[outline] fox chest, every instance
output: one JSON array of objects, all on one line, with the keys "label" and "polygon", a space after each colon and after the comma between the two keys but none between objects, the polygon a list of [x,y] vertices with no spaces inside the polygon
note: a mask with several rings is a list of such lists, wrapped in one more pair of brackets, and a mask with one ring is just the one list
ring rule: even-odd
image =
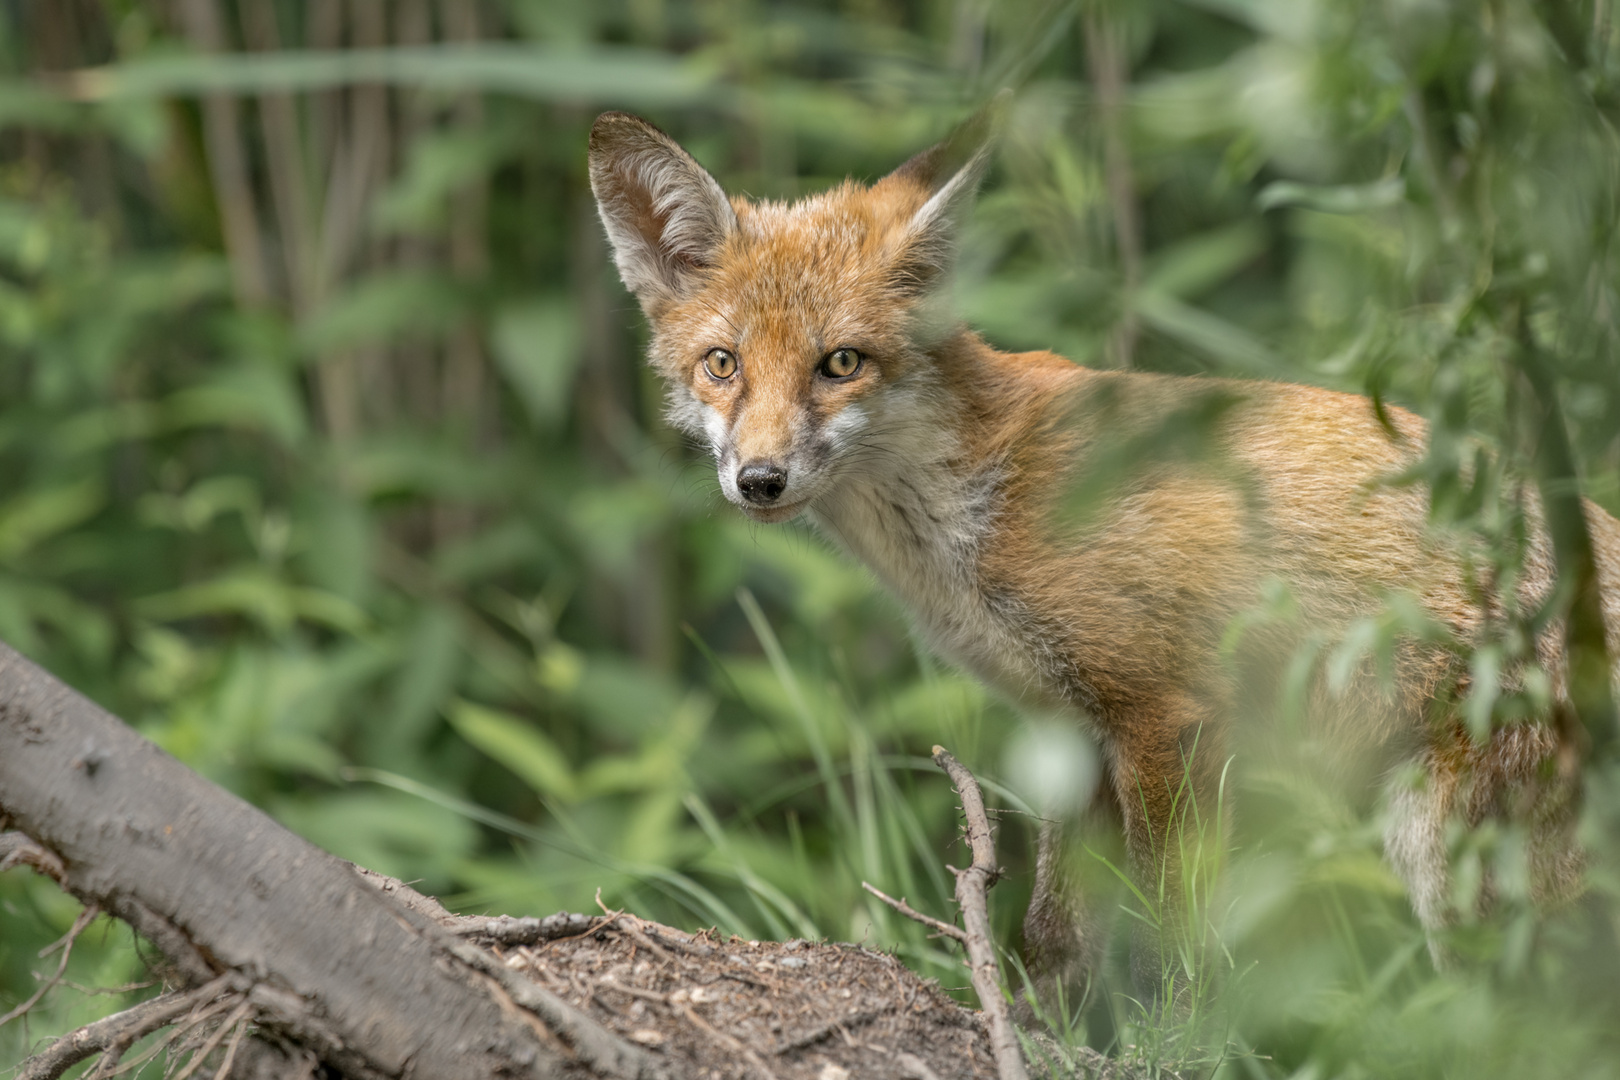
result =
[{"label": "fox chest", "polygon": [[1005,592],[985,583],[980,571],[982,545],[994,541],[995,491],[988,487],[950,492],[948,497],[925,498],[923,492],[905,487],[898,492],[855,488],[835,503],[815,506],[816,518],[823,532],[866,565],[910,613],[934,650],[1027,709],[1044,711],[1062,708],[1070,699],[1052,676],[1050,660],[1024,609]]}]

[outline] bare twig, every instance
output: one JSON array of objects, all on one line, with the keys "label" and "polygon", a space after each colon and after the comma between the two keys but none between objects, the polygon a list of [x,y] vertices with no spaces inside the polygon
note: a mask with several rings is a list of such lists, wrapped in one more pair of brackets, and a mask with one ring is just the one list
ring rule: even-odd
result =
[{"label": "bare twig", "polygon": [[15,1080],[55,1080],[73,1065],[96,1054],[112,1050],[118,1053],[143,1037],[172,1022],[184,1013],[227,989],[230,977],[223,976],[206,985],[182,992],[161,995],[83,1027],[63,1036],[23,1063]]},{"label": "bare twig", "polygon": [[967,934],[960,928],[920,912],[909,906],[904,899],[896,899],[876,888],[864,880],[861,887],[901,914],[935,930],[938,934],[946,936],[963,943],[967,941]]},{"label": "bare twig", "polygon": [[1028,1073],[1002,990],[988,913],[987,890],[998,878],[993,841],[980,789],[971,773],[944,748],[936,745],[932,749],[933,761],[949,775],[960,798],[973,861],[966,869],[951,868],[956,878],[956,898],[962,913],[972,981],[987,1023],[1000,1080],[1026,1080]]},{"label": "bare twig", "polygon": [[57,971],[50,978],[46,979],[32,995],[9,1012],[0,1016],[0,1027],[26,1013],[52,988],[60,982],[66,970],[74,944],[79,936],[94,918],[101,914],[100,907],[90,903],[81,911],[66,934],[56,942],[42,950],[38,955],[43,959],[59,948],[63,951]]},{"label": "bare twig", "polygon": [[222,1021],[197,1050],[183,1069],[175,1075],[174,1080],[186,1080],[201,1067],[207,1057],[232,1030],[247,1019],[253,1008],[251,1001],[244,1000]]},{"label": "bare twig", "polygon": [[223,1059],[211,1080],[227,1080],[235,1059],[243,1036],[246,1032],[248,1025],[248,1019],[244,1018],[238,1021]]},{"label": "bare twig", "polygon": [[231,989],[216,1000],[200,999],[187,1015],[177,1020],[171,1029],[148,1046],[131,1061],[121,1062],[122,1055],[128,1051],[130,1046],[119,1042],[106,1050],[94,1069],[86,1074],[85,1080],[108,1080],[141,1069],[145,1063],[168,1051],[171,1045],[181,1044],[214,1019],[240,1002],[242,988],[248,984],[244,976],[231,974],[224,977]]}]

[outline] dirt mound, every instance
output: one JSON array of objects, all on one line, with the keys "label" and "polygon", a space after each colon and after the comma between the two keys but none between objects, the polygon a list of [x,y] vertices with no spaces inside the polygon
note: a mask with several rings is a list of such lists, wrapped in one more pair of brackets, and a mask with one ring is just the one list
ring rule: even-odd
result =
[{"label": "dirt mound", "polygon": [[625,915],[597,918],[583,934],[497,951],[508,968],[526,973],[615,1033],[651,1051],[668,1064],[673,1075],[698,1078],[766,1077],[835,1080],[850,1077],[922,1080],[995,1076],[995,1067],[979,1015],[961,1006],[888,954],[853,945],[802,941],[774,942],[721,941],[710,932],[694,935]]}]

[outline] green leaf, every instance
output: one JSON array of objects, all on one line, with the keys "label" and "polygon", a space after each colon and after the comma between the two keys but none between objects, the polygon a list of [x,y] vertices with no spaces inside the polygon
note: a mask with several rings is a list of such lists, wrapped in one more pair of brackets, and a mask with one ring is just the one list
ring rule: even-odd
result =
[{"label": "green leaf", "polygon": [[1268,239],[1264,230],[1255,221],[1243,221],[1231,226],[1202,233],[1180,241],[1154,252],[1141,286],[1147,291],[1184,299],[1196,296],[1220,284],[1252,262],[1266,250]]},{"label": "green leaf", "polygon": [[540,298],[518,306],[507,307],[496,314],[492,330],[492,345],[499,368],[515,389],[534,421],[543,429],[556,429],[566,414],[582,355],[577,306],[564,296]]},{"label": "green leaf", "polygon": [[1276,375],[1286,369],[1282,359],[1267,345],[1244,328],[1220,316],[1160,293],[1144,290],[1135,297],[1135,308],[1146,324],[1190,349],[1251,375]]},{"label": "green leaf", "polygon": [[22,493],[0,505],[0,561],[13,561],[44,541],[81,523],[99,511],[105,501],[105,491],[98,479],[86,478],[68,484]]},{"label": "green leaf", "polygon": [[136,608],[143,616],[163,622],[212,615],[236,615],[250,618],[274,636],[287,633],[296,621],[302,620],[353,633],[366,627],[366,613],[337,595],[320,590],[289,585],[258,565],[235,569],[208,580],[137,600]]},{"label": "green leaf", "polygon": [[1275,181],[1262,190],[1256,198],[1256,205],[1261,211],[1280,207],[1299,206],[1323,212],[1339,214],[1358,214],[1399,204],[1406,198],[1406,186],[1403,177],[1395,176],[1369,184],[1328,186],[1306,184],[1290,181]]},{"label": "green leaf", "polygon": [[566,757],[551,739],[531,723],[497,710],[465,701],[457,701],[450,709],[448,717],[451,724],[464,739],[517,775],[539,794],[566,803],[575,803],[583,797],[582,789]]}]

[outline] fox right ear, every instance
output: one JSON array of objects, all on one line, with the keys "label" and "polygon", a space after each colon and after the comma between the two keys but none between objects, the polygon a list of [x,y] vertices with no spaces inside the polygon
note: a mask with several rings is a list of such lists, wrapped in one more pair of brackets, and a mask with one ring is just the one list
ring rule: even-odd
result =
[{"label": "fox right ear", "polygon": [[589,169],[591,184],[621,278],[651,316],[686,294],[714,263],[720,249],[737,225],[736,215],[718,183],[668,135],[640,118],[622,112],[603,113],[593,125],[589,145]]},{"label": "fox right ear", "polygon": [[979,183],[991,160],[996,133],[1011,99],[1011,91],[1003,90],[981,109],[953,129],[941,143],[912,157],[879,183],[902,183],[923,189],[929,196],[909,221],[892,271],[895,281],[908,290],[927,293],[950,271],[959,232],[970,210]]}]

